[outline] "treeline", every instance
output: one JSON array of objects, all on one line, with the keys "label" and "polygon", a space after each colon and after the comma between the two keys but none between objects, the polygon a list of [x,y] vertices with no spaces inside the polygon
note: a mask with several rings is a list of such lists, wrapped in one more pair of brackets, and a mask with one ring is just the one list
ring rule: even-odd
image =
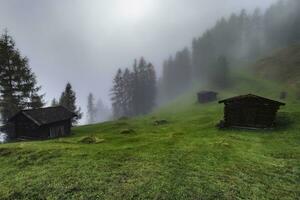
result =
[{"label": "treeline", "polygon": [[214,27],[207,31],[200,37],[193,40],[191,50],[185,49],[176,53],[175,57],[167,59],[164,63],[163,70],[163,75],[159,83],[161,91],[160,92],[165,99],[170,99],[186,90],[193,80],[210,83],[209,85],[224,88],[223,82],[227,82],[225,86],[229,84],[229,69],[228,65],[231,63],[251,62],[266,54],[270,51],[276,48],[281,48],[300,41],[300,1],[296,0],[289,0],[287,1],[280,1],[272,6],[263,13],[258,9],[249,15],[244,9],[238,14],[233,14],[227,19],[223,18],[218,21]]},{"label": "treeline", "polygon": [[155,105],[156,97],[156,75],[155,70],[152,64],[147,62],[143,57],[139,61],[135,60],[133,66],[131,70],[127,68],[123,71],[119,69],[116,74],[113,81],[113,86],[111,90],[111,97],[113,112],[115,118],[126,116],[134,116],[149,113]]}]

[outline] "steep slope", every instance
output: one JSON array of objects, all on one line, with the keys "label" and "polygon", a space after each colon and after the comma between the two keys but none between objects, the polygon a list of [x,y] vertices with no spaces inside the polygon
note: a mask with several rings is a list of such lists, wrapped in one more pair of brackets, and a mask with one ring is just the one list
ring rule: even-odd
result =
[{"label": "steep slope", "polygon": [[[300,174],[300,123],[300,103],[291,96],[287,100],[287,105],[281,111],[279,119],[280,128],[270,131],[219,130],[214,126],[222,119],[223,107],[216,102],[199,106],[196,102],[196,90],[183,96],[164,108],[159,109],[148,116],[74,128],[72,137],[43,141],[13,143],[0,145],[0,199],[138,199],[263,199],[298,199],[300,192],[299,186]],[[235,82],[236,87],[220,93],[220,98],[228,97],[233,95],[252,92],[276,99],[282,88],[277,84],[263,80],[259,80],[248,77],[239,77]],[[157,119],[169,121],[160,125],[153,124]]]},{"label": "steep slope", "polygon": [[262,77],[266,78],[270,80],[278,81],[286,83],[290,85],[295,85],[300,83],[300,44],[296,44],[289,47],[275,51],[274,53],[269,56],[258,61],[253,67],[253,68],[257,74],[258,74]]}]

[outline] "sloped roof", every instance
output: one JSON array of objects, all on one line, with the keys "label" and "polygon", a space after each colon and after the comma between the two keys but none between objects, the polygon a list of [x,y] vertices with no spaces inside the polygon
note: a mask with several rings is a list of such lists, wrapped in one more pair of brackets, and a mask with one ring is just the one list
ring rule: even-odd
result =
[{"label": "sloped roof", "polygon": [[35,109],[26,110],[22,110],[19,112],[8,121],[12,121],[17,115],[22,114],[39,126],[40,126],[57,122],[66,120],[71,119],[76,116],[73,112],[70,111],[66,108],[62,106],[58,106],[54,107],[50,107]]},{"label": "sloped roof", "polygon": [[273,100],[263,97],[252,94],[248,94],[246,95],[242,95],[226,99],[219,101],[219,103],[225,103],[235,101],[240,101],[248,99],[254,99],[264,102],[281,106],[285,105],[286,104],[278,101]]}]

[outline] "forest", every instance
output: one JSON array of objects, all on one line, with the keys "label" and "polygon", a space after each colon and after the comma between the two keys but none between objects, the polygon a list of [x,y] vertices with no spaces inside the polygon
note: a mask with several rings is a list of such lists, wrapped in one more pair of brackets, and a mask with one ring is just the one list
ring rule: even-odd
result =
[{"label": "forest", "polygon": [[299,11],[300,7],[300,1],[280,1],[269,8],[264,12],[257,8],[252,14],[243,9],[239,14],[232,14],[228,19],[223,18],[218,21],[213,28],[209,29],[200,37],[195,38],[192,42],[192,49],[185,48],[169,58],[164,62],[163,69],[163,74],[159,81],[159,86],[161,97],[161,101],[167,101],[181,94],[191,86],[193,81],[207,83],[212,86],[218,88],[229,86],[230,82],[230,70],[229,65],[235,67],[251,63],[267,55],[274,50],[288,46],[299,42],[300,32],[300,15]]}]

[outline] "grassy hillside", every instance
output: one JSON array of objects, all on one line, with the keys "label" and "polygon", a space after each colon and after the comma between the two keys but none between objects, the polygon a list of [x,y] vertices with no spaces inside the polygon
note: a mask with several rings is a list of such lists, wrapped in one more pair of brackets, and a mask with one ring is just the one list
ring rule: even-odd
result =
[{"label": "grassy hillside", "polygon": [[300,84],[300,44],[296,44],[289,47],[282,49],[276,51],[269,56],[258,61],[253,67],[256,72],[262,77],[272,80],[284,82],[290,85]]},{"label": "grassy hillside", "polygon": [[[168,106],[160,109],[148,116],[74,128],[72,137],[44,141],[12,143],[0,145],[0,199],[113,199],[262,199],[299,199],[300,193],[300,122],[300,103],[296,101],[293,95],[289,95],[286,106],[281,110],[278,122],[281,127],[271,131],[219,130],[214,126],[222,119],[223,106],[216,103],[201,105],[196,104],[195,91],[176,100]],[[243,77],[236,80],[236,87],[220,94],[222,98],[237,94],[252,92],[276,99],[282,88],[275,84]],[[169,123],[158,126],[154,125],[154,120],[168,120]]]}]

